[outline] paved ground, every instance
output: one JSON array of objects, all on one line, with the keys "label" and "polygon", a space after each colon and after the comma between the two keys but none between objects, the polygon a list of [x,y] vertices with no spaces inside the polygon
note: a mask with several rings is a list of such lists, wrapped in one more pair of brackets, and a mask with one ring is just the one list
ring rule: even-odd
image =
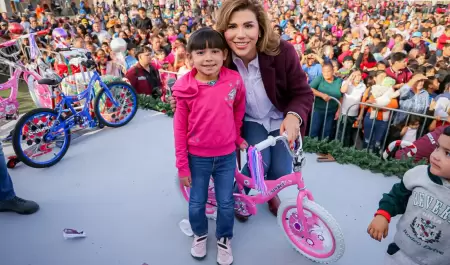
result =
[{"label": "paved ground", "polygon": [[[172,265],[215,264],[216,249],[213,241],[214,223],[210,226],[209,256],[202,262],[194,261],[189,254],[191,239],[182,234],[178,227],[178,222],[187,216],[187,204],[181,200],[175,185],[174,151],[172,133],[172,120],[166,116],[146,111],[139,111],[135,119],[127,127],[116,129],[105,129],[80,138],[74,142],[63,160],[53,168],[38,170],[21,165],[10,171],[18,194],[24,197],[38,200],[42,210],[33,216],[21,216],[14,214],[0,214],[0,264],[5,265],[117,265],[140,265],[145,262],[151,265]],[[372,217],[382,193],[388,190],[397,179],[375,175],[352,166],[344,166],[333,163],[317,164],[314,155],[308,155],[308,161],[304,171],[306,183],[315,196],[317,201],[333,214],[340,224],[345,234],[347,251],[337,265],[378,265],[382,263],[386,248],[395,230],[395,220],[391,225],[391,234],[387,241],[380,243],[371,240],[366,233],[366,228]],[[235,264],[282,265],[308,265],[313,264],[291,249],[274,217],[268,212],[266,205],[261,205],[259,214],[244,224],[236,223],[234,245]],[[64,240],[62,234],[64,228],[83,229],[89,237],[79,240]],[[296,196],[295,188],[281,192],[282,199]],[[11,147],[5,146],[5,154],[11,153]]]}]

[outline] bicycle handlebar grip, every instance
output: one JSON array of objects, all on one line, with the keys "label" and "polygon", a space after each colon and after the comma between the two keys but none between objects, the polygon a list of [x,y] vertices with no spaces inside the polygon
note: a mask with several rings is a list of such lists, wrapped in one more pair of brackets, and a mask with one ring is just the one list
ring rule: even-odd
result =
[{"label": "bicycle handlebar grip", "polygon": [[0,44],[0,48],[4,48],[9,47],[15,44],[16,42],[16,40],[10,40],[5,42],[4,42]]},{"label": "bicycle handlebar grip", "polygon": [[95,67],[95,62],[92,60],[86,60],[88,61],[83,61],[82,60],[81,65],[89,69]]},{"label": "bicycle handlebar grip", "polygon": [[69,48],[57,48],[56,47],[55,52],[67,51],[71,51],[71,49]]},{"label": "bicycle handlebar grip", "polygon": [[36,32],[36,34],[37,36],[46,35],[49,33],[49,29],[45,29],[47,30],[43,30]]},{"label": "bicycle handlebar grip", "polygon": [[273,136],[269,136],[267,139],[259,143],[254,146],[258,151],[261,151],[267,148],[276,144],[275,138]]}]

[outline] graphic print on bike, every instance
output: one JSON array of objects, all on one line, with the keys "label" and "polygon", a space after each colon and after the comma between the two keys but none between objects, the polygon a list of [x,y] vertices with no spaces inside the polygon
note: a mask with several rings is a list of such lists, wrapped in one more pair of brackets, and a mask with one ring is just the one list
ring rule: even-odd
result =
[{"label": "graphic print on bike", "polygon": [[[324,263],[330,263],[335,262],[341,258],[345,250],[344,236],[340,227],[336,220],[322,207],[315,202],[311,192],[307,190],[302,176],[301,169],[305,162],[302,147],[302,140],[299,136],[295,150],[290,150],[288,141],[285,135],[276,137],[271,137],[254,146],[259,152],[266,148],[276,145],[278,141],[282,142],[289,151],[293,159],[294,172],[276,180],[264,181],[268,191],[264,194],[260,193],[251,196],[244,193],[244,186],[255,189],[256,185],[255,179],[246,176],[237,171],[235,174],[236,183],[238,186],[239,193],[234,194],[235,204],[235,211],[241,215],[248,216],[256,214],[258,210],[257,205],[265,203],[278,194],[282,190],[290,186],[296,185],[299,191],[297,198],[284,200],[279,207],[277,216],[278,222],[284,233],[288,241],[294,249],[307,258],[315,262]],[[216,204],[214,193],[208,192],[208,200],[212,205]],[[189,199],[187,190],[184,186],[179,186],[185,199]]]}]

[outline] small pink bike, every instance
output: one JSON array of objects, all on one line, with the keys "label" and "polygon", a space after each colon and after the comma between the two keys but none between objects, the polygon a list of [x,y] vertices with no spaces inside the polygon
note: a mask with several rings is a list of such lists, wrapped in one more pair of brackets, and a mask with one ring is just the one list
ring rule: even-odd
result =
[{"label": "small pink bike", "polygon": [[[15,69],[8,81],[0,85],[0,90],[5,90],[10,89],[11,91],[8,98],[0,98],[0,119],[6,118],[7,119],[18,119],[18,112],[19,104],[17,98],[20,77],[23,77],[27,84],[32,98],[38,107],[52,107],[52,102],[51,93],[47,85],[38,85],[37,80],[41,79],[41,75],[34,69],[32,65],[28,65],[26,66],[19,62],[17,58],[21,51],[19,48],[16,52],[10,53],[5,52],[1,49],[10,47],[17,44],[18,40],[29,37],[31,34],[27,34],[15,39],[1,43],[0,46],[0,54],[4,57],[0,57],[0,63],[8,66],[12,69]],[[43,30],[32,34],[38,36],[48,33],[48,30]],[[7,59],[8,57],[16,59],[14,61]]]},{"label": "small pink bike", "polygon": [[[296,198],[283,201],[279,207],[277,215],[279,225],[281,226],[287,239],[294,249],[312,261],[322,263],[330,263],[335,262],[341,258],[345,250],[344,236],[340,227],[336,220],[321,206],[315,202],[311,192],[307,190],[301,173],[301,169],[305,162],[305,158],[302,148],[302,140],[300,136],[297,142],[295,150],[290,150],[286,135],[275,137],[269,136],[268,139],[261,142],[254,147],[259,152],[271,146],[273,146],[279,141],[283,142],[293,158],[294,172],[290,174],[273,181],[262,180],[267,188],[266,192],[260,192],[256,195],[246,195],[244,191],[244,186],[251,188],[256,189],[257,185],[255,179],[247,177],[236,170],[235,179],[240,193],[234,194],[235,204],[235,211],[242,216],[248,216],[257,214],[257,209],[256,205],[265,203],[278,194],[282,190],[293,185],[297,185],[299,192]],[[214,218],[217,204],[215,198],[214,188],[210,183],[206,212],[208,218]],[[189,200],[189,189],[179,183],[184,199]]]}]

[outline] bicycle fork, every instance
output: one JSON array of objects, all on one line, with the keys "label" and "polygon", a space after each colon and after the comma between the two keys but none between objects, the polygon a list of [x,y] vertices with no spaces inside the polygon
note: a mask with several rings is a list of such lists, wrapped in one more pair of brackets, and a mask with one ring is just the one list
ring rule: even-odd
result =
[{"label": "bicycle fork", "polygon": [[301,188],[300,187],[299,192],[297,199],[297,208],[298,220],[303,228],[302,234],[306,236],[310,234],[313,229],[315,224],[317,224],[318,220],[317,216],[315,216],[313,212],[311,218],[307,218],[304,213],[303,202],[306,199],[310,201],[315,201],[311,192],[305,188]]}]

